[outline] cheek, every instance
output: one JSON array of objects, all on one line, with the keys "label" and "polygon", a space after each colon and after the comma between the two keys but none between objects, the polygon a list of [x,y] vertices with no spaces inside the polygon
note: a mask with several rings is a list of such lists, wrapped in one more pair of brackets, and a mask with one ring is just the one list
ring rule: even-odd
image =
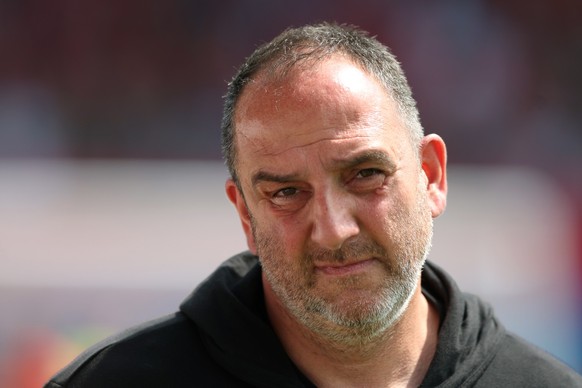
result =
[{"label": "cheek", "polygon": [[389,195],[385,195],[380,199],[371,202],[361,203],[360,206],[361,211],[360,216],[363,229],[386,247],[391,248],[394,243],[400,243],[398,241],[405,230],[409,228],[410,214],[415,205],[413,203],[414,199],[407,200],[407,196],[398,191],[392,191]]},{"label": "cheek", "polygon": [[363,224],[364,229],[373,229],[382,228],[390,224],[392,219],[397,218],[398,211],[403,207],[403,202],[400,197],[400,193],[386,192],[381,196],[377,196],[360,201],[357,205],[358,212],[357,217],[359,221]]},{"label": "cheek", "polygon": [[[299,220],[294,218],[280,218],[272,216],[263,216],[256,220],[256,239],[263,241],[263,248],[270,249],[275,248],[279,253],[286,257],[293,256],[305,246],[307,236],[306,232],[307,226]],[[267,247],[264,245],[272,245]]]},{"label": "cheek", "polygon": [[286,256],[294,256],[301,253],[304,247],[308,244],[309,234],[309,226],[308,224],[297,218],[280,220],[272,225],[272,233],[277,235],[281,245],[285,250]]}]

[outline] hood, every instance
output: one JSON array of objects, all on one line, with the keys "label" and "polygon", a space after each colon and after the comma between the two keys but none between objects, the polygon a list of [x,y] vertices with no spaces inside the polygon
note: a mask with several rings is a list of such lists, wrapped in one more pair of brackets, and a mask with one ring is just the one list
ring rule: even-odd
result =
[{"label": "hood", "polygon": [[[306,385],[304,378],[287,355],[269,323],[265,307],[259,259],[248,251],[231,258],[224,263],[199,286],[192,293],[180,306],[180,310],[197,325],[203,343],[213,359],[232,374],[255,387],[301,387]],[[435,264],[427,262],[422,275],[422,288],[425,295],[440,311],[441,319],[436,352],[423,382],[422,387],[449,387],[470,386],[479,378],[490,363],[499,349],[505,330],[494,317],[492,308],[477,297],[461,292],[452,278]]]},{"label": "hood", "polygon": [[506,332],[494,315],[492,307],[484,302],[476,296],[461,292],[453,279],[444,271],[433,263],[427,262],[423,271],[422,280],[423,293],[441,310],[441,322],[436,351],[422,386],[431,387],[451,387],[470,386],[476,382],[491,362],[500,348],[501,342]]},{"label": "hood", "polygon": [[180,306],[180,310],[197,325],[203,342],[212,358],[232,374],[254,386],[261,387],[293,387],[304,386],[300,382],[300,374],[285,352],[279,340],[269,324],[264,304],[260,265],[257,257],[247,251],[231,258],[224,263],[199,286],[193,292]]}]

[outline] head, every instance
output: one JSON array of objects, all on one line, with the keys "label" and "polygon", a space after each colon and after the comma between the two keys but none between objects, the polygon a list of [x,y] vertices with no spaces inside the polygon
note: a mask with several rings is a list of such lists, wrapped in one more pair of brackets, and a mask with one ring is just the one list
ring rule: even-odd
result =
[{"label": "head", "polygon": [[236,130],[234,120],[237,103],[246,85],[260,73],[266,73],[272,77],[283,77],[296,66],[301,65],[307,66],[338,54],[349,58],[378,80],[388,94],[395,102],[408,130],[412,142],[418,145],[423,135],[423,131],[415,101],[405,76],[396,58],[387,47],[360,29],[350,26],[323,23],[319,25],[309,25],[299,28],[288,29],[269,42],[259,47],[241,66],[229,84],[225,98],[222,125],[222,152],[233,182],[238,183],[238,176],[236,168],[237,149],[236,144]]},{"label": "head", "polygon": [[399,65],[389,51],[377,41],[354,29],[332,25],[321,25],[287,31],[256,51],[245,63],[229,87],[223,129],[225,155],[233,178],[226,183],[227,194],[238,211],[250,250],[258,254],[263,268],[263,279],[268,309],[283,311],[309,330],[336,342],[348,345],[372,340],[399,320],[412,298],[417,294],[421,269],[429,249],[432,233],[432,219],[444,211],[446,194],[446,153],[443,141],[436,135],[423,136],[414,102]]}]

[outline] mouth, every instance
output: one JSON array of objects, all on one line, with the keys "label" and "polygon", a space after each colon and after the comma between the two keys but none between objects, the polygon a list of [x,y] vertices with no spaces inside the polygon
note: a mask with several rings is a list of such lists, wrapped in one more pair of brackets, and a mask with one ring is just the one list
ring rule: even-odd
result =
[{"label": "mouth", "polygon": [[315,266],[316,272],[331,276],[341,276],[350,275],[362,272],[368,269],[372,265],[373,265],[376,259],[369,259],[345,264],[341,263],[321,264]]}]

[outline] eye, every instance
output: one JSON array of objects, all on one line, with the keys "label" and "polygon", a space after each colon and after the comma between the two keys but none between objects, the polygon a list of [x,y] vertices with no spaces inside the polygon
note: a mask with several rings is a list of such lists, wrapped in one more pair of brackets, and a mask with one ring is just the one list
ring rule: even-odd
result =
[{"label": "eye", "polygon": [[274,210],[288,214],[297,211],[303,207],[309,198],[309,192],[310,191],[295,187],[286,187],[272,192],[270,200]]},{"label": "eye", "polygon": [[387,176],[386,172],[380,169],[374,168],[366,168],[358,171],[354,176],[349,182],[349,185],[354,192],[359,192],[363,193],[375,190],[383,186],[385,182]]},{"label": "eye", "polygon": [[293,187],[287,187],[276,191],[273,195],[273,197],[278,198],[285,198],[290,197],[298,193],[299,190]]},{"label": "eye", "polygon": [[374,176],[383,175],[383,173],[381,170],[374,168],[367,168],[369,169],[364,169],[359,171],[356,176],[356,179],[360,179],[374,177]]}]

